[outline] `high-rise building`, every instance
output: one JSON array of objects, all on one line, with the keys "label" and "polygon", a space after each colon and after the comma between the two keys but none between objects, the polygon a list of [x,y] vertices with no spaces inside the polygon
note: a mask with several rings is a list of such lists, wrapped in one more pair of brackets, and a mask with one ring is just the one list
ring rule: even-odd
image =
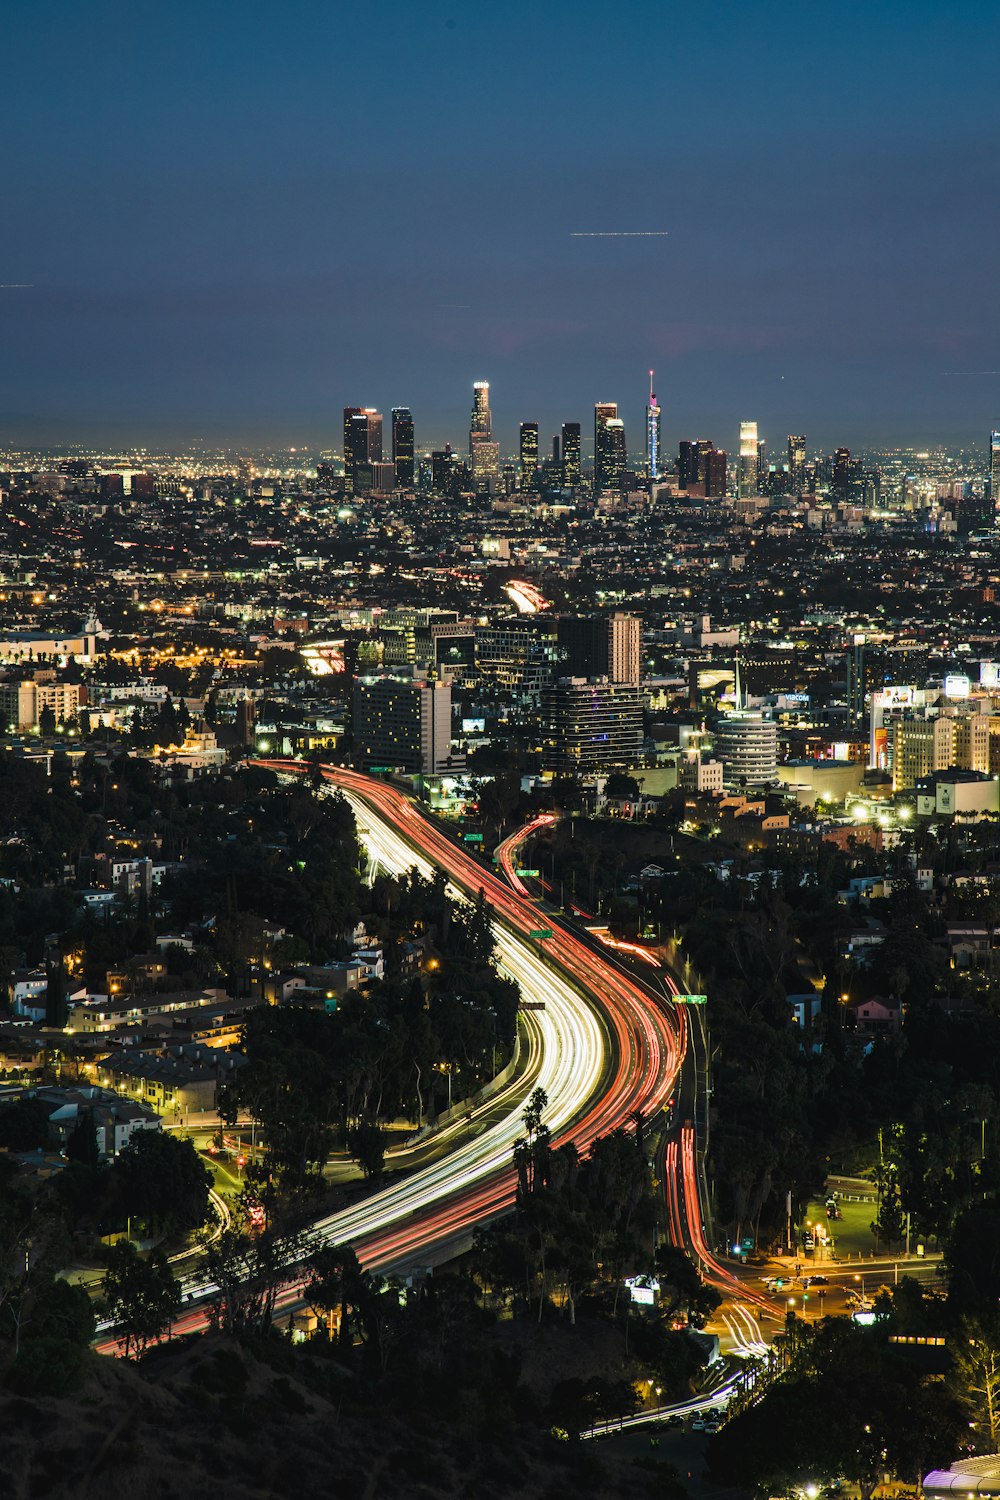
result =
[{"label": "high-rise building", "polygon": [[759,474],[758,463],[758,431],[756,421],[741,421],[740,429],[739,468],[737,482],[737,494],[741,499],[757,495]]},{"label": "high-rise building", "polygon": [[604,455],[606,451],[605,428],[608,421],[617,419],[618,413],[617,403],[595,403],[594,422],[594,481],[596,490],[603,488],[604,466]]},{"label": "high-rise building", "polygon": [[473,403],[470,421],[470,455],[473,445],[478,441],[490,441],[492,437],[492,428],[489,395],[489,381],[476,381],[473,386]]},{"label": "high-rise building", "polygon": [[653,388],[654,371],[650,370],[649,374],[650,382],[649,398],[646,413],[646,446],[647,478],[651,481],[656,481],[660,476],[661,424],[661,413]]},{"label": "high-rise building", "polygon": [[519,428],[519,467],[520,489],[526,492],[533,492],[537,488],[538,478],[538,424],[534,422],[522,422]]},{"label": "high-rise building", "polygon": [[851,455],[849,448],[842,447],[837,449],[834,457],[832,479],[832,488],[842,494],[846,493],[850,469]]},{"label": "high-rise building", "polygon": [[639,686],[641,667],[641,619],[637,616],[617,612],[609,616],[564,616],[557,620],[557,646],[565,675],[576,678],[607,678],[612,682]]},{"label": "high-rise building", "polygon": [[359,415],[362,409],[354,406],[343,408],[343,452],[345,489],[348,494],[354,494],[354,483],[352,437],[351,424],[354,416]]},{"label": "high-rise building", "polygon": [[1000,430],[992,430],[990,436],[990,498],[994,524],[1000,523]]},{"label": "high-rise building", "polygon": [[562,428],[562,448],[563,482],[568,488],[578,488],[581,482],[581,432],[579,423],[563,423]]},{"label": "high-rise building", "polygon": [[452,693],[450,681],[431,681],[421,676],[417,668],[398,668],[391,673],[361,678],[355,681],[352,704],[352,723],[355,763],[362,769],[386,767],[430,775],[461,767],[463,760],[452,748]]},{"label": "high-rise building", "polygon": [[392,458],[395,474],[395,484],[400,487],[411,487],[415,481],[415,455],[413,418],[409,408],[393,408],[392,413]]},{"label": "high-rise building", "polygon": [[361,487],[359,469],[382,461],[382,415],[372,408],[345,409],[345,446],[344,450],[345,490],[350,494],[357,493]]},{"label": "high-rise building", "polygon": [[720,718],[715,731],[715,750],[724,767],[724,783],[727,788],[756,787],[767,786],[777,780],[777,725],[759,710],[739,709]]},{"label": "high-rise building", "polygon": [[564,774],[583,774],[609,769],[615,766],[632,767],[638,763],[643,743],[643,706],[639,688],[625,683],[612,683],[606,678],[590,680],[578,677],[565,677],[542,690],[543,764],[545,769]]},{"label": "high-rise building", "polygon": [[711,446],[704,456],[704,483],[706,497],[722,497],[726,495],[728,478],[728,454]]},{"label": "high-rise building", "polygon": [[594,475],[595,493],[617,488],[627,466],[627,459],[624,422],[618,416],[617,403],[596,403],[595,408],[595,444]]},{"label": "high-rise building", "polygon": [[678,489],[686,491],[696,482],[697,464],[697,443],[693,440],[680,440],[678,448],[677,475]]},{"label": "high-rise building", "polygon": [[471,470],[474,487],[479,494],[487,490],[491,491],[499,485],[500,475],[500,455],[499,444],[487,439],[475,440],[471,447]]},{"label": "high-rise building", "polygon": [[801,492],[805,476],[806,454],[806,439],[804,435],[789,435],[787,439],[788,479],[790,493],[797,494]]}]

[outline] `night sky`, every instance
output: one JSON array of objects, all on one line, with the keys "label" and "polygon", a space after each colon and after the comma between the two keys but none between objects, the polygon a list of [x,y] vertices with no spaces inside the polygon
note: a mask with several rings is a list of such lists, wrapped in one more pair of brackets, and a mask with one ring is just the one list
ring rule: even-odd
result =
[{"label": "night sky", "polygon": [[[490,379],[500,438],[509,445],[519,420],[539,419],[543,443],[563,419],[591,423],[594,400],[618,400],[637,451],[647,368],[655,365],[668,451],[680,436],[706,436],[734,451],[740,417],[756,418],[772,452],[795,430],[818,446],[978,441],[1000,420],[1000,89],[1000,6],[975,0],[881,0],[743,4],[638,0],[408,0],[404,3],[40,0],[6,7],[2,31],[3,217],[0,265],[0,289],[0,443],[177,442],[338,445],[342,405],[412,406],[420,446],[465,436],[471,381]],[[574,231],[669,230],[668,239],[572,238]]]}]

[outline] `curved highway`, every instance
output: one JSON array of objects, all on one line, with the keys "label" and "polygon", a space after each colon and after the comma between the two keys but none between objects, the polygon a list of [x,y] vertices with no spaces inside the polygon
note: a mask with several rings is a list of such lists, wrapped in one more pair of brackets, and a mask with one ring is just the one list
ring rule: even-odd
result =
[{"label": "curved highway", "polygon": [[[556,1146],[572,1141],[582,1154],[598,1136],[661,1110],[672,1093],[682,1052],[676,1013],[640,987],[628,973],[596,952],[572,932],[545,918],[551,938],[541,938],[539,908],[440,833],[395,787],[339,767],[322,767],[324,780],[344,793],[355,814],[361,839],[374,859],[394,872],[443,870],[457,893],[474,900],[480,891],[493,910],[498,966],[517,983],[530,1008],[521,1012],[530,1050],[524,1084],[546,1090],[546,1121]],[[365,1267],[379,1271],[426,1263],[449,1253],[474,1227],[506,1211],[513,1204],[516,1182],[512,1161],[513,1144],[524,1132],[519,1106],[504,1117],[481,1128],[439,1160],[397,1180],[361,1202],[318,1220],[307,1235],[312,1244],[352,1243]],[[183,1285],[188,1300],[195,1302],[214,1293],[216,1288],[193,1276]],[[194,1307],[178,1319],[174,1331],[189,1331],[205,1325],[205,1313]],[[309,769],[303,762],[263,760],[252,763],[282,773],[301,773]],[[286,1286],[278,1302],[284,1308],[301,1299],[301,1281]]]}]

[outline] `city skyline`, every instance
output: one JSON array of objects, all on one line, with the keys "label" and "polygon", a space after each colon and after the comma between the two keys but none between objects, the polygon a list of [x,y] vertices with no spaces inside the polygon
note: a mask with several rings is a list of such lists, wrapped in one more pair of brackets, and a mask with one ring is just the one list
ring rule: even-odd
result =
[{"label": "city skyline", "polygon": [[[728,432],[740,412],[754,411],[762,432],[813,432],[821,444],[967,443],[998,424],[1000,314],[991,259],[999,208],[990,191],[999,114],[992,91],[963,87],[961,68],[941,74],[940,56],[985,56],[1000,37],[996,10],[971,2],[946,15],[930,4],[840,7],[828,16],[780,4],[699,14],[627,3],[604,28],[596,5],[552,3],[526,27],[517,7],[455,15],[449,6],[385,4],[336,16],[298,5],[275,16],[222,3],[211,15],[184,3],[154,21],[109,0],[81,14],[64,7],[57,27],[27,9],[10,20],[9,49],[18,60],[1,103],[14,141],[7,186],[8,232],[0,266],[0,442],[17,445],[80,441],[294,443],[335,447],[338,412],[352,389],[421,407],[420,424],[433,440],[451,433],[460,393],[486,368],[498,391],[497,435],[508,452],[524,419],[554,433],[604,392],[617,393],[629,429],[639,421],[639,371],[655,367],[667,449],[679,432]],[[366,52],[381,25],[392,40],[375,71],[341,72],[335,59]],[[351,142],[363,131],[367,171],[358,177]]]}]

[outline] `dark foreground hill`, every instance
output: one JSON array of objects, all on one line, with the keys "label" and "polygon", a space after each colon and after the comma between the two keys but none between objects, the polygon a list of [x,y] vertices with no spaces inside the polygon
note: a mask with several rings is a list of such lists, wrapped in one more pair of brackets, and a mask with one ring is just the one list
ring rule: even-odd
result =
[{"label": "dark foreground hill", "polygon": [[578,1500],[591,1496],[611,1500],[677,1493],[666,1474],[653,1475],[590,1444],[559,1442],[526,1424],[467,1409],[462,1389],[454,1391],[454,1417],[403,1419],[357,1398],[353,1377],[330,1357],[320,1362],[280,1341],[252,1350],[220,1335],[164,1347],[137,1367],[92,1355],[78,1389],[67,1396],[0,1394],[0,1495],[6,1500],[231,1500],[462,1500],[507,1500]]}]

